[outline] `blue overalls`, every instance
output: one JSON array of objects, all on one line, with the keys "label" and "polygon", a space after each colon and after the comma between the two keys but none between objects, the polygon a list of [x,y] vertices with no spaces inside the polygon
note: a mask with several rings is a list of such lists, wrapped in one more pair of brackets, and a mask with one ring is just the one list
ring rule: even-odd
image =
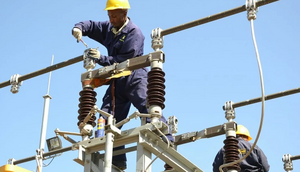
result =
[{"label": "blue overalls", "polygon": [[[240,163],[241,172],[268,172],[270,167],[266,156],[260,148],[256,145],[252,152],[251,152],[249,156]],[[251,148],[253,144],[253,143],[246,141],[245,140],[241,138],[237,138],[238,142],[238,145],[240,154],[239,155],[241,159]],[[219,172],[219,167],[223,164],[224,148],[222,148],[217,154],[213,163],[213,172]]]},{"label": "blue overalls", "polygon": [[[101,22],[89,21],[85,21],[75,24],[76,27],[82,30],[82,34],[100,43],[107,48],[108,56],[101,55],[101,56],[97,63],[102,66],[106,66],[125,61],[125,60],[143,55],[144,40],[145,38],[140,29],[130,20],[128,23],[121,31],[121,32],[115,35],[112,31],[112,25],[107,21]],[[149,113],[146,107],[147,89],[147,68],[143,68],[132,71],[131,75],[111,80],[111,82],[103,98],[103,103],[101,109],[111,114],[113,113],[112,100],[113,99],[112,92],[112,87],[114,86],[115,107],[114,112],[114,117],[116,118],[116,122],[122,121],[123,119],[127,118],[131,104],[132,103],[136,109],[137,108],[140,113]],[[122,161],[126,161],[126,157],[124,153],[123,155],[118,155],[113,157],[113,160]],[[174,141],[174,137],[170,134],[167,136],[170,141]],[[115,150],[124,149],[124,145],[113,149]],[[160,120],[166,123],[166,120],[163,116]],[[146,122],[150,122],[149,118]]]}]

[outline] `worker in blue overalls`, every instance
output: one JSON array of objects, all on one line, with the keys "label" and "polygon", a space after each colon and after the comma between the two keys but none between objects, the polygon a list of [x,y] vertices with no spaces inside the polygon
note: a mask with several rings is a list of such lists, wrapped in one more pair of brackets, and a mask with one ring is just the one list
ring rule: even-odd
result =
[{"label": "worker in blue overalls", "polygon": [[[270,167],[266,156],[260,148],[256,145],[251,153],[242,161],[240,163],[241,172],[268,172]],[[249,142],[252,138],[247,128],[242,125],[238,125],[237,127],[236,136],[238,141],[239,153],[240,158],[244,157],[251,148],[253,144]],[[223,158],[224,154],[224,148],[222,148],[217,154],[213,163],[213,172],[219,172],[219,168],[224,162]]]},{"label": "worker in blue overalls", "polygon": [[[88,52],[91,57],[95,58],[97,63],[102,66],[108,66],[116,63],[120,63],[128,59],[143,55],[144,41],[145,38],[138,26],[133,23],[131,19],[127,17],[127,13],[130,6],[128,0],[108,0],[105,8],[108,12],[109,21],[83,21],[76,24],[75,25],[72,31],[73,36],[77,39],[77,43],[80,41],[82,36],[86,36],[98,42],[107,48],[108,55],[103,55],[96,49],[92,49]],[[128,115],[131,103],[138,109],[140,113],[149,113],[146,107],[147,87],[147,74],[148,72],[146,68],[142,68],[133,71],[129,76],[122,76],[122,77],[110,80],[109,86],[103,98],[103,103],[101,109],[115,116],[116,122],[118,122],[126,118]],[[124,153],[123,155],[118,155],[113,157],[113,164],[122,170],[126,169],[126,157]],[[167,137],[171,142],[175,140],[172,135],[168,133]],[[124,149],[124,145],[115,149],[114,150]],[[166,120],[163,116],[160,120],[166,123]],[[146,122],[150,122],[149,118]]]}]

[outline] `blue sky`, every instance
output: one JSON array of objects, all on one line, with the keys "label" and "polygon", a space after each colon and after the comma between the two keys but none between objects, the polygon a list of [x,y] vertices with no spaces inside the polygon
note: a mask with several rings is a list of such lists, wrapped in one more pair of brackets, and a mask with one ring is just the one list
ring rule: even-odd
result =
[{"label": "blue sky", "polygon": [[[166,108],[162,111],[166,117],[174,115],[178,118],[178,134],[201,130],[227,122],[222,107],[226,101],[239,102],[261,96],[259,73],[251,35],[250,24],[246,17],[246,11],[235,15],[169,35],[165,36],[163,50],[166,57],[164,68],[166,83]],[[0,83],[8,81],[13,74],[24,75],[41,69],[51,65],[51,56],[54,55],[54,64],[82,55],[85,48],[82,43],[77,43],[71,34],[71,30],[75,23],[85,20],[107,20],[108,16],[104,10],[106,1],[72,1],[68,0],[62,1],[15,1],[11,0],[0,2],[0,18],[1,22],[0,37],[1,56],[0,71]],[[300,2],[296,0],[283,0],[260,7],[254,24],[256,38],[261,59],[266,95],[300,87],[299,73],[300,17],[298,9]],[[21,159],[35,155],[39,145],[44,102],[43,96],[47,93],[48,73],[34,78],[24,81],[19,93],[13,95],[10,91],[10,87],[0,88],[0,114],[2,118],[0,122],[1,129],[0,166],[5,165],[9,158]],[[152,29],[159,27],[165,29],[244,5],[245,1],[212,1],[192,0],[186,1],[130,0],[131,8],[128,15],[141,29],[145,36],[144,54],[152,52],[150,36]],[[271,167],[271,171],[284,171],[282,159],[283,154],[300,155],[299,142],[300,137],[299,128],[299,93],[267,101],[265,105],[265,116],[262,131],[257,143],[267,156]],[[78,132],[77,122],[79,98],[79,93],[82,89],[80,79],[82,73],[86,71],[83,67],[83,63],[78,63],[52,72],[50,91],[51,97],[47,133],[47,138],[55,136],[54,130],[58,128],[62,131]],[[212,170],[212,163],[217,152],[223,145],[224,135],[208,139],[205,139],[179,146],[178,151],[201,169],[208,172]],[[252,105],[236,108],[236,123],[245,125],[250,131],[251,135],[255,140],[259,125],[261,112],[261,102]],[[55,158],[48,167],[43,168],[44,172],[60,171],[69,172],[82,172],[84,168],[72,160],[77,157],[77,151],[72,151]],[[135,171],[135,153],[128,153],[128,172]],[[99,47],[101,54],[106,54],[106,50],[98,43],[85,37],[82,39],[91,47]],[[36,162],[32,161],[18,165],[27,169],[34,171],[36,167]],[[101,99],[107,87],[96,88],[98,95],[97,105],[101,107]],[[152,171],[162,171],[164,162],[157,160],[152,167]],[[132,120],[122,129],[129,129],[139,126],[140,120]],[[300,170],[300,161],[293,161],[295,172]],[[63,140],[63,147],[71,146],[69,142]],[[80,141],[80,136],[70,136],[75,140]],[[131,112],[137,110],[132,106]],[[45,164],[51,161],[46,159]]]}]

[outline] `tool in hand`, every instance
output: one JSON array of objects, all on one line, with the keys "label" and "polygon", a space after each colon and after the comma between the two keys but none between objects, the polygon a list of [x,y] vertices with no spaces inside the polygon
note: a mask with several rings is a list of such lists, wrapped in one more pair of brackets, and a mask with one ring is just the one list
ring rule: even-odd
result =
[{"label": "tool in hand", "polygon": [[81,38],[80,40],[86,47],[87,49],[88,47],[88,46]]}]

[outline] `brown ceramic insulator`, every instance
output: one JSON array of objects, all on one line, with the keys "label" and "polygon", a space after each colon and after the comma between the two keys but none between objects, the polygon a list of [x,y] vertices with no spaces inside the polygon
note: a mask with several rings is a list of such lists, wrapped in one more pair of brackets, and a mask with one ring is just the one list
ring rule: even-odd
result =
[{"label": "brown ceramic insulator", "polygon": [[[238,145],[238,141],[235,137],[231,136],[228,136],[224,141],[224,163],[230,163],[239,160],[239,153],[238,149],[239,149]],[[225,171],[231,170],[235,170],[240,171],[241,169],[238,162],[238,164],[230,165],[232,166],[227,166],[225,169]]]},{"label": "brown ceramic insulator", "polygon": [[164,92],[165,86],[165,77],[164,79],[165,73],[159,68],[152,68],[151,71],[148,72],[148,84],[147,89],[148,87],[147,94],[147,107],[149,107],[152,105],[156,105],[162,108],[163,110],[165,107],[165,103],[164,105],[165,100],[164,95],[165,97],[165,90]]},{"label": "brown ceramic insulator", "polygon": [[[80,95],[79,102],[80,102],[78,106],[79,107],[78,114],[79,112],[78,119],[79,120],[77,124],[79,126],[82,121],[83,123],[83,121],[95,104],[97,100],[96,98],[95,98],[97,94],[93,89],[92,87],[86,87],[78,94]],[[96,117],[94,116],[93,115],[87,123],[92,125],[94,128],[96,125],[96,121],[95,123]]]}]

